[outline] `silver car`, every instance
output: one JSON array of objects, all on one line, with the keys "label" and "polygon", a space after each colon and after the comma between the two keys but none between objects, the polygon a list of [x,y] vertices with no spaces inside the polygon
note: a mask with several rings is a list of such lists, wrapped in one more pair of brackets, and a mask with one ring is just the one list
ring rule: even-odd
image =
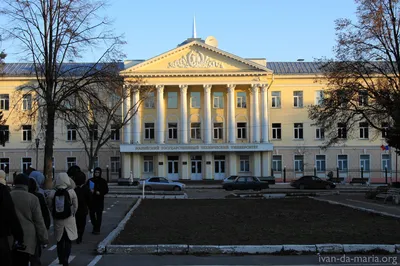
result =
[{"label": "silver car", "polygon": [[235,181],[238,176],[236,175],[232,175],[234,176],[230,176],[223,179],[222,184],[223,184],[229,183]]},{"label": "silver car", "polygon": [[138,187],[139,189],[143,189],[143,184],[146,191],[159,190],[165,190],[180,191],[185,189],[185,184],[179,182],[171,181],[163,177],[152,177],[144,180],[140,180],[139,183]]}]

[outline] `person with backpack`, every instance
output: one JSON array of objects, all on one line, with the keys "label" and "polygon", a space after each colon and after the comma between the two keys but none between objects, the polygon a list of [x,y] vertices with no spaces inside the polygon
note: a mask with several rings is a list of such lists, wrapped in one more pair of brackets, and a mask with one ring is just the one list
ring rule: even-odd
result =
[{"label": "person with backpack", "polygon": [[71,187],[70,179],[67,173],[59,173],[56,178],[55,183],[55,189],[51,191],[47,199],[49,208],[52,213],[55,236],[57,241],[57,252],[59,263],[64,266],[69,265],[69,257],[71,253],[71,243],[78,238],[75,216],[75,214],[78,208],[78,199],[76,193]]},{"label": "person with backpack", "polygon": [[97,235],[100,234],[100,230],[102,221],[102,215],[104,208],[104,197],[109,191],[108,185],[106,180],[101,177],[102,172],[101,168],[97,167],[94,170],[94,177],[89,179],[87,183],[92,192],[92,199],[89,205],[90,216],[91,222],[93,226],[93,230],[92,233]]},{"label": "person with backpack", "polygon": [[79,171],[79,172],[74,174],[76,186],[75,191],[76,195],[77,193],[78,201],[78,209],[76,213],[76,221],[78,233],[78,238],[76,241],[77,244],[81,244],[83,235],[85,229],[87,216],[88,212],[88,204],[89,206],[91,200],[92,194],[87,184],[86,183],[86,176],[83,172]]}]

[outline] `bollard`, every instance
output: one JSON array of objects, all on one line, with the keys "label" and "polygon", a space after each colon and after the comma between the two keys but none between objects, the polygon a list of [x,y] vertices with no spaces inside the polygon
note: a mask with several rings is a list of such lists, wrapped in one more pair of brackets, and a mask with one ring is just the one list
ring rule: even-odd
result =
[{"label": "bollard", "polygon": [[283,171],[283,175],[284,177],[283,182],[286,183],[286,166],[285,165]]},{"label": "bollard", "polygon": [[107,176],[106,174],[107,178],[107,183],[109,183],[109,167],[110,166],[106,165],[106,172]]},{"label": "bollard", "polygon": [[385,167],[385,184],[388,184],[388,179],[387,181],[388,177],[388,173],[386,165]]},{"label": "bollard", "polygon": [[317,170],[315,166],[314,169],[314,176],[317,176]]},{"label": "bollard", "polygon": [[52,170],[52,178],[54,181],[55,175],[55,168],[53,165]]},{"label": "bollard", "polygon": [[362,166],[361,168],[361,179],[363,182],[364,174],[364,170]]},{"label": "bollard", "polygon": [[143,180],[142,195],[142,199],[146,198],[145,197],[145,186],[146,180]]}]

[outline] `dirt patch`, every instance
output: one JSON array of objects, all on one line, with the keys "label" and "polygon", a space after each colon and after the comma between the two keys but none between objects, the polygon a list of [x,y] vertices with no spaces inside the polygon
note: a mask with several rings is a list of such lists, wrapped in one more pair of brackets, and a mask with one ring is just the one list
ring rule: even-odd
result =
[{"label": "dirt patch", "polygon": [[400,220],[359,211],[346,207],[322,202],[307,198],[294,198],[292,199],[273,199],[265,200],[243,199],[205,200],[144,200],[127,223],[125,228],[113,244],[198,244],[205,245],[259,245],[292,244],[345,243],[356,244],[395,244],[400,243],[400,236],[398,232],[400,225]]}]

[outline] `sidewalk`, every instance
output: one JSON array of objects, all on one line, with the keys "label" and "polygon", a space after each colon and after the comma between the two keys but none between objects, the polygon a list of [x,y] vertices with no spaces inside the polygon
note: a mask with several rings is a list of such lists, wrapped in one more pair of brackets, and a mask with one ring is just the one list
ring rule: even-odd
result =
[{"label": "sidewalk", "polygon": [[[90,219],[88,214],[87,221],[82,243],[78,245],[73,241],[70,259],[70,265],[90,265],[90,263],[97,255],[96,250],[97,244],[103,240],[118,224],[122,220],[126,213],[136,200],[131,198],[105,198],[105,208],[103,214],[101,233],[100,235],[95,235],[91,234],[92,230],[92,226],[89,221]],[[56,243],[53,228],[50,228],[49,233],[49,237],[50,243],[43,252],[41,262],[42,260],[42,265],[58,265],[58,262],[56,248]]]}]

